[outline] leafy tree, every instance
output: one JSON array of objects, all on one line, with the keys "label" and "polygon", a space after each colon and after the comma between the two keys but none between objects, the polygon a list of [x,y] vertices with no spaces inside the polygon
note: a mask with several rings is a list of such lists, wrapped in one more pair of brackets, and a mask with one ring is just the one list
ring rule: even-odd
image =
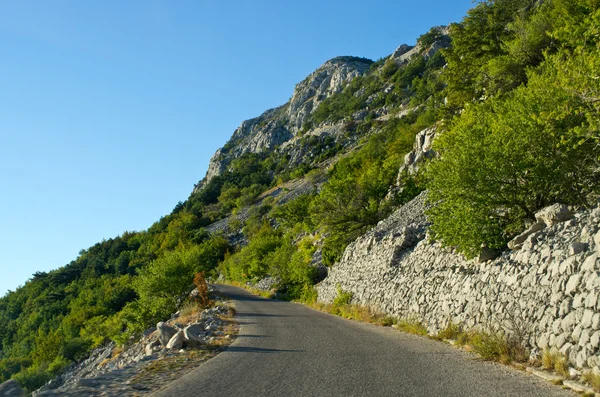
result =
[{"label": "leafy tree", "polygon": [[133,282],[133,287],[138,295],[141,305],[147,308],[151,317],[157,319],[165,318],[180,307],[188,293],[191,291],[195,270],[198,266],[198,247],[192,248],[181,248],[164,254],[164,256],[153,261],[146,267],[140,270],[138,277]]},{"label": "leafy tree", "polygon": [[450,34],[452,41],[452,46],[443,52],[448,65],[443,75],[447,86],[447,95],[450,106],[459,108],[468,103],[478,100],[484,96],[493,94],[488,67],[489,61],[507,54],[503,42],[513,38],[515,32],[508,29],[508,25],[521,15],[533,7],[535,0],[485,0],[469,11],[461,23],[451,25]]},{"label": "leafy tree", "polygon": [[455,120],[450,130],[441,136],[437,143],[441,158],[430,165],[430,199],[435,205],[431,212],[434,234],[448,245],[456,246],[469,255],[475,255],[482,243],[494,248],[502,247],[515,233],[521,230],[525,220],[533,219],[535,211],[553,202],[585,204],[587,195],[598,191],[598,142],[600,138],[598,132],[600,85],[595,77],[600,64],[598,30],[600,14],[597,10],[577,25],[562,29],[557,34],[570,35],[562,50],[548,58],[538,69],[528,74],[529,85],[519,87],[505,97],[489,100],[485,103],[467,107],[462,115]]}]

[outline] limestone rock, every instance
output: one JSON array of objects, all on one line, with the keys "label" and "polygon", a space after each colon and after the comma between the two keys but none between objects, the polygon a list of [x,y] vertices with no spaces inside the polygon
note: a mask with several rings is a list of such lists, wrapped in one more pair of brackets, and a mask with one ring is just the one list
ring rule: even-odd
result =
[{"label": "limestone rock", "polygon": [[566,285],[565,290],[565,294],[569,295],[575,292],[579,284],[582,275],[576,274],[570,277]]},{"label": "limestone rock", "polygon": [[556,203],[541,210],[535,214],[536,220],[539,222],[545,223],[547,226],[551,226],[557,223],[566,221],[572,219],[573,215],[566,205],[562,204]]},{"label": "limestone rock", "polygon": [[510,249],[518,249],[522,247],[522,245],[529,236],[545,228],[547,224],[540,222],[534,224],[526,230],[514,238],[507,244]]},{"label": "limestone rock", "polygon": [[27,394],[20,386],[15,380],[8,380],[0,385],[0,396],[13,397],[25,397]]},{"label": "limestone rock", "polygon": [[436,152],[431,148],[437,132],[437,127],[432,127],[421,131],[417,135],[415,139],[415,143],[412,151],[405,155],[404,164],[400,167],[398,177],[397,184],[401,184],[401,179],[405,173],[412,175],[418,171],[420,165],[424,160],[432,158],[436,156]]},{"label": "limestone rock", "polygon": [[332,95],[341,91],[345,83],[365,73],[370,67],[373,62],[367,59],[354,57],[337,57],[327,61],[301,82],[296,85],[294,92],[289,102],[279,107],[268,110],[259,116],[242,122],[225,146],[217,150],[210,160],[208,169],[205,178],[196,185],[192,193],[197,193],[213,178],[227,170],[231,161],[245,153],[259,153],[272,150],[292,140],[322,101]]},{"label": "limestone rock", "polygon": [[403,55],[409,51],[414,48],[414,46],[410,46],[406,44],[402,44],[392,53],[391,58],[394,59],[398,58]]},{"label": "limestone rock", "polygon": [[588,245],[584,243],[580,242],[573,242],[569,247],[569,254],[571,255],[575,255],[588,250]]},{"label": "limestone rock", "polygon": [[581,269],[583,271],[590,271],[588,272],[594,271],[596,267],[596,263],[598,258],[598,254],[594,253],[586,258],[583,263]]},{"label": "limestone rock", "polygon": [[184,330],[184,337],[189,341],[200,343],[205,343],[204,335],[205,335],[204,329],[204,325],[201,323],[195,323],[187,326]]},{"label": "limestone rock", "polygon": [[179,350],[183,347],[184,343],[185,340],[183,331],[177,331],[175,335],[169,340],[166,346],[169,349]]},{"label": "limestone rock", "polygon": [[501,251],[500,250],[492,249],[484,245],[484,246],[481,247],[481,250],[476,260],[480,263],[488,261],[494,259],[500,255]]},{"label": "limestone rock", "polygon": [[174,328],[163,322],[159,322],[157,325],[158,336],[158,340],[159,340],[162,346],[166,347],[169,342],[177,332],[178,331]]}]

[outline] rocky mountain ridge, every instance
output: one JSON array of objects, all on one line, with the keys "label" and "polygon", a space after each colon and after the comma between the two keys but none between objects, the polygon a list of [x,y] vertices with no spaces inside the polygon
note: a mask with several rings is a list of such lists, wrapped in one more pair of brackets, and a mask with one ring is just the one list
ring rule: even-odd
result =
[{"label": "rocky mountain ridge", "polygon": [[218,149],[212,157],[210,161],[207,173],[203,180],[196,185],[193,192],[197,192],[201,187],[215,176],[221,174],[232,160],[245,153],[259,153],[269,150],[273,150],[296,136],[312,113],[324,99],[342,90],[344,84],[365,73],[370,67],[373,61],[363,58],[343,56],[334,58],[327,61],[296,86],[290,101],[279,107],[268,110],[256,118],[243,121],[223,148]]}]

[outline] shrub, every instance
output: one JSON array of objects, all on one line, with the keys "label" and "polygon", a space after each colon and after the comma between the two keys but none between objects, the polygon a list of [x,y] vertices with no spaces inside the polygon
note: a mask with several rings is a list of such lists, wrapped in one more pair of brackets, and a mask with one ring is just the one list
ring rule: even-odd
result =
[{"label": "shrub", "polygon": [[583,380],[591,385],[596,391],[600,391],[600,374],[596,372],[592,371],[586,371],[583,375]]},{"label": "shrub", "polygon": [[396,328],[402,331],[413,334],[418,335],[428,335],[427,329],[419,320],[407,318],[401,320],[396,323]]},{"label": "shrub", "polygon": [[599,191],[597,175],[598,139],[592,131],[598,118],[597,112],[591,110],[572,89],[572,78],[557,84],[555,67],[547,68],[543,73],[532,75],[528,87],[522,86],[503,99],[492,99],[483,104],[470,106],[435,143],[442,156],[431,163],[428,172],[429,200],[434,205],[429,214],[433,222],[433,235],[450,246],[456,246],[469,257],[476,255],[483,243],[492,248],[502,248],[511,237],[521,231],[526,220],[533,220],[536,210],[554,202],[586,204],[586,195]]},{"label": "shrub", "polygon": [[29,391],[33,391],[41,387],[47,382],[53,378],[53,375],[49,373],[38,367],[34,366],[26,369],[13,376],[13,379],[17,381],[22,387]]},{"label": "shrub", "polygon": [[439,332],[437,336],[441,339],[445,339],[456,340],[464,333],[461,326],[454,324],[451,320],[447,325],[445,329]]},{"label": "shrub", "polygon": [[340,285],[338,285],[337,288],[337,295],[334,299],[333,304],[335,306],[341,306],[350,304],[351,301],[353,297],[353,293],[351,292],[343,291]]},{"label": "shrub", "polygon": [[498,333],[480,332],[473,334],[470,341],[475,351],[485,359],[499,361],[503,363],[518,362],[523,362],[527,360],[529,356],[529,352],[525,347],[523,341]]},{"label": "shrub", "polygon": [[202,307],[208,307],[210,303],[209,294],[209,290],[208,285],[204,276],[204,272],[197,272],[194,277],[194,283],[196,287],[198,294],[196,298]]}]

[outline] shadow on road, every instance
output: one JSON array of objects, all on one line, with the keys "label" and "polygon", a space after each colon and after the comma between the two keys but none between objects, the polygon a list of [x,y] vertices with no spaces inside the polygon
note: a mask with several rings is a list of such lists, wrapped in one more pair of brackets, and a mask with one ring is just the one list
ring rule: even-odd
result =
[{"label": "shadow on road", "polygon": [[252,353],[279,353],[284,352],[301,353],[305,350],[293,350],[277,349],[259,348],[255,347],[239,346],[230,346],[225,350],[228,352]]},{"label": "shadow on road", "polygon": [[246,334],[248,335],[241,334],[236,336],[238,337],[236,338],[271,338],[271,336],[267,335],[252,335]]},{"label": "shadow on road", "polygon": [[260,313],[251,313],[241,312],[237,312],[236,315],[242,317],[290,317],[287,315],[276,314]]},{"label": "shadow on road", "polygon": [[222,293],[232,300],[241,301],[258,301],[267,303],[268,302],[281,302],[277,300],[264,298],[262,297],[249,294],[242,294],[234,292],[224,292]]}]

